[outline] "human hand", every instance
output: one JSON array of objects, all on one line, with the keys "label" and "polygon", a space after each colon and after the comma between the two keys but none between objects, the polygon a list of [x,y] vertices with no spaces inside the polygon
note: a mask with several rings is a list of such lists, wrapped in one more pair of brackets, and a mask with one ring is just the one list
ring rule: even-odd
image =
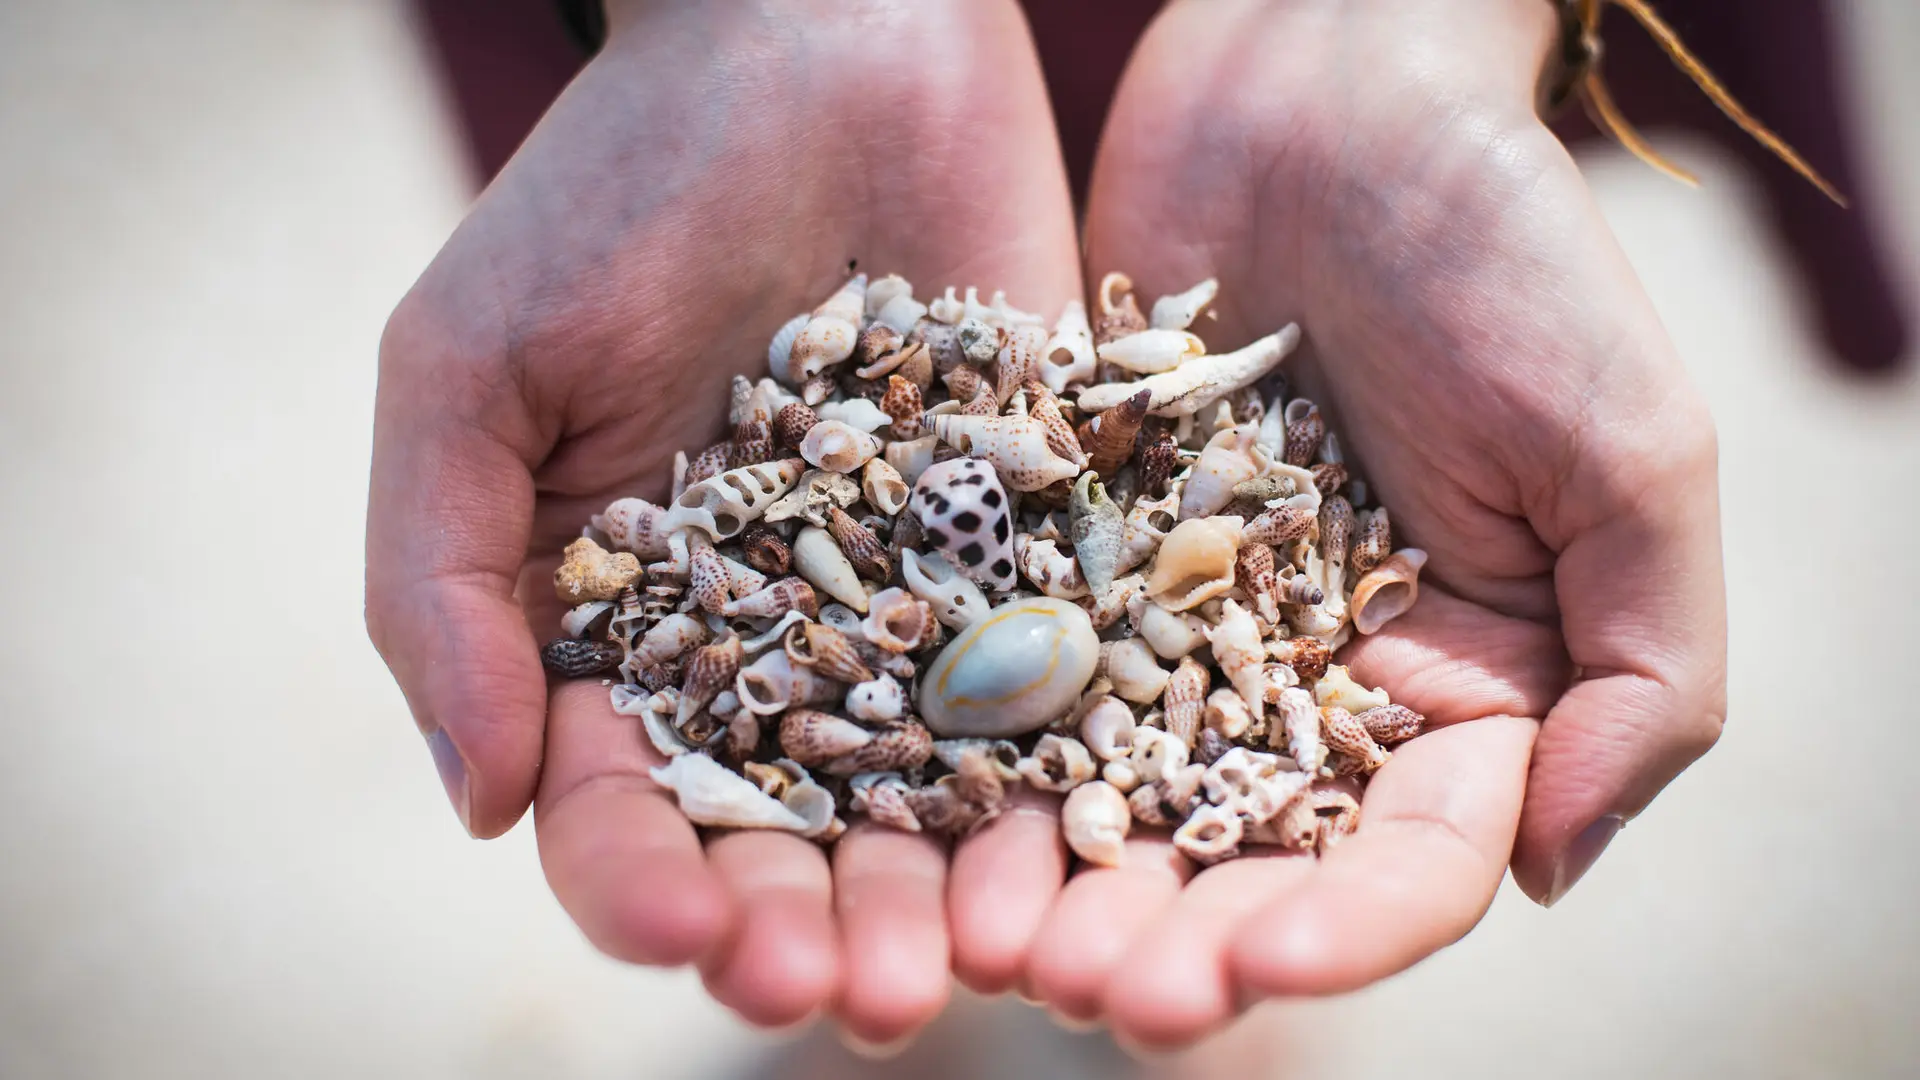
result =
[{"label": "human hand", "polygon": [[829,1007],[852,1036],[881,1043],[911,1032],[945,1003],[950,962],[984,984],[1012,982],[1065,864],[1058,839],[1016,813],[962,845],[949,890],[947,849],[927,838],[856,826],[829,855],[797,836],[756,832],[723,836],[705,845],[647,773],[659,760],[632,718],[615,716],[598,681],[547,686],[535,645],[561,613],[549,580],[561,546],[615,496],[664,497],[672,452],[709,443],[720,433],[729,376],[761,367],[772,331],[840,285],[850,259],[922,285],[979,283],[1051,312],[1081,293],[1076,235],[1046,99],[1019,11],[1003,0],[830,3],[820,0],[730,0],[697,4],[611,4],[611,40],[555,105],[393,315],[383,339],[368,531],[367,616],[371,636],[399,680],[465,826],[477,837],[498,836],[533,804],[543,864],[557,898],[599,949],[651,965],[697,962],[713,995],[752,1022],[780,1025]]},{"label": "human hand", "polygon": [[1533,113],[1537,76],[1555,31],[1551,5],[1535,0],[1183,0],[1165,10],[1137,51],[1108,120],[1086,219],[1089,275],[1124,269],[1146,299],[1215,275],[1224,283],[1216,323],[1195,326],[1217,347],[1232,347],[1298,319],[1308,344],[1289,364],[1296,386],[1318,401],[1405,541],[1431,553],[1421,600],[1410,614],[1349,649],[1355,676],[1425,714],[1438,729],[1398,749],[1369,787],[1358,832],[1325,858],[1247,857],[1196,873],[1163,839],[1132,840],[1127,867],[1083,871],[1066,884],[1033,949],[1028,988],[1066,1016],[1106,1019],[1122,1037],[1155,1046],[1192,1042],[1262,996],[1342,992],[1398,972],[1463,935],[1482,917],[1508,865],[1527,894],[1550,904],[1581,876],[1618,827],[1716,739],[1724,712],[1724,611],[1712,424],[1572,161]]}]

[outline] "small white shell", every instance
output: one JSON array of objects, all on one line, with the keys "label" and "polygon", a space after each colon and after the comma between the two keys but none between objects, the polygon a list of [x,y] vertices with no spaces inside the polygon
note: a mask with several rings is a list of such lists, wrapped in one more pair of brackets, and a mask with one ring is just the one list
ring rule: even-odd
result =
[{"label": "small white shell", "polygon": [[1418,579],[1428,557],[1422,549],[1406,548],[1394,552],[1359,580],[1353,591],[1350,610],[1354,628],[1363,634],[1372,634],[1411,608],[1418,597]]},{"label": "small white shell", "polygon": [[1061,809],[1061,829],[1066,842],[1077,856],[1096,865],[1112,867],[1120,866],[1124,860],[1125,840],[1132,824],[1132,816],[1124,793],[1109,782],[1094,781],[1078,785],[1068,795]]},{"label": "small white shell", "polygon": [[890,676],[882,674],[877,679],[857,684],[848,691],[845,703],[848,713],[856,719],[868,723],[878,723],[898,719],[904,711],[905,695],[901,684]]},{"label": "small white shell", "polygon": [[887,518],[897,515],[905,509],[910,495],[909,485],[900,472],[885,459],[877,457],[866,462],[862,475],[862,493],[867,502]]},{"label": "small white shell", "polygon": [[937,636],[937,625],[930,612],[931,605],[898,587],[890,587],[873,594],[869,599],[869,611],[860,628],[866,640],[890,653],[903,654],[920,648]]},{"label": "small white shell", "polygon": [[1015,767],[1021,777],[1036,790],[1055,792],[1068,792],[1094,778],[1099,770],[1087,748],[1079,740],[1054,734],[1047,734],[1040,737],[1032,754],[1022,759]]},{"label": "small white shell", "polygon": [[670,758],[695,750],[693,746],[684,740],[671,722],[679,703],[679,691],[670,688],[650,695],[638,686],[615,685],[610,692],[610,700],[616,714],[642,717],[644,730],[655,749],[664,756]]},{"label": "small white shell", "polygon": [[1169,371],[1205,354],[1205,345],[1200,338],[1182,329],[1150,329],[1110,341],[1098,348],[1097,353],[1100,359],[1135,373],[1151,374]]},{"label": "small white shell", "polygon": [[753,783],[702,754],[685,753],[674,757],[664,766],[651,769],[650,774],[655,782],[675,793],[681,810],[689,820],[697,824],[738,828],[764,828],[803,833],[814,827],[812,822],[763,792]]},{"label": "small white shell", "polygon": [[666,617],[649,629],[635,649],[631,661],[636,671],[681,656],[705,643],[711,637],[707,627],[691,615],[675,613]]},{"label": "small white shell", "polygon": [[1391,704],[1390,697],[1380,688],[1367,689],[1354,681],[1345,665],[1330,665],[1324,675],[1315,683],[1313,696],[1316,704],[1322,707],[1340,707],[1357,716],[1369,709]]},{"label": "small white shell", "polygon": [[919,320],[927,315],[929,310],[926,305],[916,300],[910,295],[893,297],[883,306],[875,316],[875,321],[888,326],[904,336],[912,332]]},{"label": "small white shell", "polygon": [[661,559],[668,555],[667,538],[671,530],[664,525],[669,513],[667,509],[638,498],[624,498],[613,501],[602,513],[591,517],[589,525],[606,533],[611,548],[633,552],[643,560]]},{"label": "small white shell", "polygon": [[743,708],[759,716],[775,716],[788,708],[827,703],[839,699],[842,684],[816,674],[811,668],[794,664],[784,650],[769,650],[751,665],[742,669],[736,677],[734,690]]},{"label": "small white shell", "polygon": [[696,527],[712,539],[722,540],[734,537],[759,518],[798,482],[804,470],[797,459],[787,459],[728,470],[690,486],[677,498],[660,524],[660,528],[669,532]]},{"label": "small white shell", "polygon": [[839,401],[830,401],[816,407],[815,412],[821,421],[837,421],[869,434],[891,423],[891,419],[872,401],[862,396]]},{"label": "small white shell", "polygon": [[1130,759],[1119,759],[1104,763],[1101,773],[1101,779],[1123,793],[1128,793],[1138,787],[1141,781],[1138,771]]},{"label": "small white shell", "polygon": [[1143,639],[1134,637],[1105,644],[1105,674],[1112,684],[1114,694],[1125,700],[1142,704],[1158,701],[1172,673],[1159,666],[1153,651]]},{"label": "small white shell", "polygon": [[776,621],[772,626],[750,638],[742,638],[743,652],[748,655],[757,655],[766,649],[780,644],[787,629],[794,624],[809,621],[803,612],[796,610],[789,610]]},{"label": "small white shell", "polygon": [[1186,768],[1189,762],[1189,749],[1184,742],[1161,728],[1141,726],[1134,730],[1133,747],[1128,759],[1140,783],[1149,783],[1160,780],[1169,780]]},{"label": "small white shell", "polygon": [[1319,711],[1312,694],[1297,686],[1280,691],[1277,708],[1283,722],[1275,725],[1269,741],[1277,744],[1284,738],[1284,744],[1300,771],[1309,774],[1317,774],[1327,755],[1327,749],[1321,740]]},{"label": "small white shell", "polygon": [[878,438],[843,421],[835,420],[822,420],[807,431],[799,449],[802,456],[808,463],[831,472],[852,473],[881,452],[881,444]]},{"label": "small white shell", "polygon": [[1182,485],[1176,483],[1165,497],[1157,500],[1138,498],[1123,520],[1122,544],[1115,570],[1117,576],[1150,560],[1176,523]]},{"label": "small white shell", "polygon": [[977,584],[960,574],[938,553],[922,553],[907,549],[901,553],[901,571],[909,589],[915,596],[929,604],[937,620],[955,630],[963,630],[987,616],[990,608],[984,593]]},{"label": "small white shell", "polygon": [[1066,305],[1043,352],[1040,368],[1041,381],[1055,394],[1063,394],[1072,383],[1091,381],[1097,370],[1096,354],[1085,308],[1080,300],[1072,300]]},{"label": "small white shell", "polygon": [[792,560],[795,571],[816,588],[857,612],[866,613],[870,601],[851,563],[831,534],[823,528],[810,525],[801,529],[791,545]]},{"label": "small white shell", "polygon": [[932,755],[950,770],[959,771],[963,758],[976,753],[985,755],[1002,781],[1013,782],[1019,779],[1018,763],[1022,756],[1016,743],[1006,739],[961,738],[934,741]]},{"label": "small white shell", "polygon": [[1023,416],[975,416],[952,414],[933,417],[933,432],[942,440],[971,456],[987,461],[1011,489],[1026,492],[1037,491],[1063,479],[1070,479],[1079,473],[1078,464],[1055,453],[1048,443],[1045,429],[1039,421]]},{"label": "small white shell", "polygon": [[561,632],[568,637],[580,637],[585,635],[590,628],[592,623],[602,615],[614,610],[615,604],[611,601],[588,601],[569,610],[560,620]]},{"label": "small white shell", "polygon": [[1210,865],[1230,857],[1237,852],[1245,827],[1239,816],[1226,808],[1215,806],[1201,806],[1174,832],[1173,843],[1178,850],[1202,865]]},{"label": "small white shell", "polygon": [[861,614],[842,604],[835,603],[823,606],[820,613],[819,622],[833,628],[855,641],[864,640],[864,628]]},{"label": "small white shell", "polygon": [[1211,645],[1215,661],[1249,710],[1261,710],[1267,697],[1266,650],[1260,629],[1250,612],[1229,598],[1223,605],[1218,622],[1207,629],[1207,638]]},{"label": "small white shell", "polygon": [[1191,653],[1207,642],[1208,624],[1197,616],[1187,612],[1173,612],[1150,600],[1144,605],[1137,630],[1140,637],[1160,656],[1169,660],[1176,660]]},{"label": "small white shell", "polygon": [[1076,599],[1088,596],[1090,591],[1075,557],[1060,552],[1055,541],[1034,539],[1029,534],[1016,534],[1014,545],[1015,560],[1021,574],[1045,595],[1060,599]]},{"label": "small white shell", "polygon": [[795,340],[811,318],[810,314],[802,313],[785,322],[774,334],[769,344],[768,355],[769,370],[779,378],[797,385],[800,380],[793,377],[790,365],[792,349]]},{"label": "small white shell", "polygon": [[899,274],[888,274],[870,283],[865,294],[863,309],[866,316],[870,318],[875,317],[895,298],[903,296],[910,298],[913,294],[913,285]]},{"label": "small white shell", "polygon": [[1158,329],[1185,329],[1191,325],[1205,307],[1217,296],[1219,285],[1217,279],[1209,278],[1180,293],[1165,295],[1155,301],[1149,318],[1152,327]]},{"label": "small white shell", "polygon": [[1229,740],[1239,739],[1252,727],[1255,715],[1237,691],[1223,687],[1212,691],[1206,701],[1206,708],[1203,721],[1206,727],[1215,731]]},{"label": "small white shell", "polygon": [[1119,404],[1143,389],[1151,391],[1149,414],[1164,417],[1191,417],[1234,392],[1257,381],[1281,362],[1298,344],[1301,335],[1297,324],[1290,325],[1235,352],[1197,357],[1172,370],[1129,383],[1100,384],[1081,391],[1077,402],[1083,413],[1099,412]]},{"label": "small white shell", "polygon": [[1217,514],[1233,501],[1233,489],[1238,483],[1255,478],[1261,471],[1250,450],[1257,444],[1257,428],[1250,424],[1221,431],[1212,437],[1194,465],[1182,488],[1179,507],[1179,518],[1185,520]]},{"label": "small white shell", "polygon": [[916,439],[892,441],[885,447],[884,459],[901,477],[909,485],[915,484],[926,470],[933,465],[939,440],[937,436],[930,434]]},{"label": "small white shell", "polygon": [[1132,711],[1123,700],[1112,696],[1101,696],[1081,719],[1079,727],[1080,739],[1094,756],[1103,761],[1112,761],[1126,758],[1131,754],[1136,721]]}]

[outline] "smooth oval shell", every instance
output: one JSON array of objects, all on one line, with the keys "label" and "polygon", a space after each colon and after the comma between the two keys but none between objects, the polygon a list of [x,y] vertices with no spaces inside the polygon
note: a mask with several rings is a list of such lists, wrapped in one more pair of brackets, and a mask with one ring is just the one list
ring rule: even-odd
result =
[{"label": "smooth oval shell", "polygon": [[920,711],[929,729],[944,737],[1010,737],[1037,729],[1070,710],[1091,678],[1098,658],[1099,643],[1086,612],[1070,603],[1048,597],[1005,604],[958,636],[931,663],[919,692]]}]

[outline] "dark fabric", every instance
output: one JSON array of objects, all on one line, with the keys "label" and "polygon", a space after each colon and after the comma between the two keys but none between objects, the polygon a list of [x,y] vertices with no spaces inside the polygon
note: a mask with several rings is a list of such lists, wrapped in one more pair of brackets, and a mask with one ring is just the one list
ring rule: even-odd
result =
[{"label": "dark fabric", "polygon": [[576,43],[587,54],[596,53],[604,41],[607,33],[603,0],[558,0],[562,19]]}]

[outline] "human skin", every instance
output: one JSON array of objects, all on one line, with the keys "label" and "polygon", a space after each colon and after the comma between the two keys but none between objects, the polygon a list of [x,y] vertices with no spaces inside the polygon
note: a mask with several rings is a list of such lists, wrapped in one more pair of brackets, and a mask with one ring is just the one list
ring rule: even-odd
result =
[{"label": "human skin", "polygon": [[[1542,0],[1184,0],[1163,13],[1128,69],[1093,176],[1084,277],[1051,122],[1023,23],[1008,2],[615,3],[610,44],[566,92],[398,309],[383,340],[368,541],[368,620],[472,833],[499,835],[531,804],[553,891],[596,946],[636,963],[697,963],[715,997],[758,1024],[785,1024],[828,1009],[855,1039],[883,1043],[911,1034],[944,1004],[948,971],[987,992],[1014,987],[1144,1044],[1179,1045],[1209,1033],[1259,996],[1347,990],[1404,968],[1472,927],[1507,868],[1536,899],[1561,896],[1612,834],[1715,736],[1723,709],[1723,621],[1711,424],[1570,159],[1532,113],[1534,82],[1553,27]],[[716,437],[731,372],[757,363],[775,326],[833,290],[851,260],[928,285],[977,282],[1049,313],[1108,268],[1127,269],[1147,297],[1216,275],[1226,287],[1206,338],[1230,347],[1298,319],[1310,345],[1290,361],[1409,542],[1433,554],[1419,607],[1351,652],[1355,671],[1443,726],[1399,751],[1370,788],[1360,832],[1325,860],[1259,857],[1195,873],[1160,840],[1141,837],[1126,868],[1069,873],[1050,800],[1032,800],[956,846],[857,826],[830,854],[785,834],[732,834],[705,845],[645,774],[655,755],[595,681],[547,687],[534,644],[560,613],[547,580],[561,544],[614,495],[661,493],[670,455]]]}]

